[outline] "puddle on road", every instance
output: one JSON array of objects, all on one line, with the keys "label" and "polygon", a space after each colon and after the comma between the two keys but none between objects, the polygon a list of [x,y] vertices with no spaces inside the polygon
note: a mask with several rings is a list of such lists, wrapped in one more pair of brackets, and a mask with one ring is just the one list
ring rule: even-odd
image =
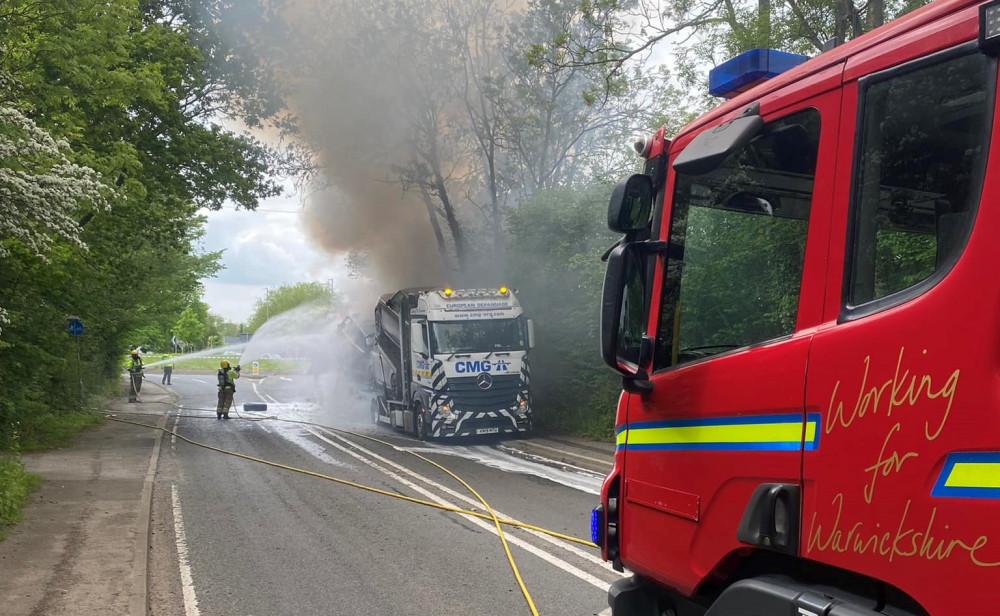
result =
[{"label": "puddle on road", "polygon": [[[427,443],[422,443],[401,433],[375,427],[367,419],[367,415],[362,406],[355,404],[358,408],[345,409],[343,413],[333,413],[326,407],[312,402],[282,403],[269,402],[267,411],[260,414],[244,413],[245,417],[274,415],[280,418],[314,422],[318,424],[354,431],[392,442],[398,448],[416,453],[445,455],[463,458],[503,472],[535,476],[588,494],[599,495],[604,475],[583,469],[571,470],[559,461],[536,462],[510,454],[495,446]],[[354,468],[351,463],[338,460],[330,456],[324,447],[311,438],[302,426],[278,422],[263,422],[267,429],[289,440],[323,461],[337,466]]]},{"label": "puddle on road", "polygon": [[[435,454],[455,456],[471,460],[488,467],[497,469],[505,472],[532,475],[590,494],[599,495],[604,476],[581,469],[577,471],[564,470],[541,463],[537,463],[521,459],[488,446],[437,445],[432,443],[419,447],[399,447],[402,449],[422,454]],[[553,464],[561,464],[554,461]]]},{"label": "puddle on road", "polygon": [[[334,466],[353,469],[357,468],[354,464],[337,459],[328,454],[325,447],[311,438],[304,426],[276,421],[260,421],[261,427],[271,433],[276,434],[298,446],[321,461]],[[268,403],[268,409],[265,413],[241,412],[242,416],[251,419],[273,416],[284,419],[308,421],[316,421],[315,417],[311,416],[310,411],[314,413],[319,409],[314,405],[300,404]]]}]

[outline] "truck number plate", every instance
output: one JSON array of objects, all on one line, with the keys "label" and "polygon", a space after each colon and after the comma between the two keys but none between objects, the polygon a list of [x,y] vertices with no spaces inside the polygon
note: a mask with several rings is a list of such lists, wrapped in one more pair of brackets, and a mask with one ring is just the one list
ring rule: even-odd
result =
[{"label": "truck number plate", "polygon": [[499,427],[489,427],[487,428],[480,428],[476,430],[476,434],[493,434],[499,432]]}]

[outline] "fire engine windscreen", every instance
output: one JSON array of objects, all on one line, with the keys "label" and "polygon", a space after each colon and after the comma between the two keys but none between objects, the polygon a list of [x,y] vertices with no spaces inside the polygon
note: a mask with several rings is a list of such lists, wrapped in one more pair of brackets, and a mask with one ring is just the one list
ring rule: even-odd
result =
[{"label": "fire engine windscreen", "polygon": [[432,352],[443,353],[498,352],[526,349],[526,329],[523,319],[515,319],[465,321],[461,322],[432,322],[430,327]]},{"label": "fire engine windscreen", "polygon": [[758,136],[728,155],[723,163],[705,174],[678,173],[674,192],[669,241],[684,258],[669,260],[666,269],[654,369],[675,365],[790,334],[795,324],[820,134],[820,114],[812,108],[767,123]]}]

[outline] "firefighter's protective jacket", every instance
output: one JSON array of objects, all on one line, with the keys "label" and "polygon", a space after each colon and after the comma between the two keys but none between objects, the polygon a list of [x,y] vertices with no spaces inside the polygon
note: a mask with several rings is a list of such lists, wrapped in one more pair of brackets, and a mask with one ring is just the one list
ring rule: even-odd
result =
[{"label": "firefighter's protective jacket", "polygon": [[239,373],[231,368],[226,368],[224,369],[219,369],[217,376],[218,382],[219,391],[235,391],[235,380],[239,378]]}]

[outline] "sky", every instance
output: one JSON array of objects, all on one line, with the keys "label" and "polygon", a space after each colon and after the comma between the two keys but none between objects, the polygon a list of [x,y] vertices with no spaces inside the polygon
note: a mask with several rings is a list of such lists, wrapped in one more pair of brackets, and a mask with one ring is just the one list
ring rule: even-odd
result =
[{"label": "sky", "polygon": [[301,282],[334,280],[334,287],[344,277],[345,271],[342,258],[322,252],[311,244],[303,231],[300,213],[302,198],[291,183],[286,183],[283,195],[261,201],[258,212],[235,210],[232,204],[219,211],[201,211],[207,218],[206,233],[201,243],[203,252],[223,250],[221,261],[224,268],[215,278],[202,280],[205,292],[203,298],[212,313],[238,323],[248,320],[256,301],[266,295],[266,289]]}]

